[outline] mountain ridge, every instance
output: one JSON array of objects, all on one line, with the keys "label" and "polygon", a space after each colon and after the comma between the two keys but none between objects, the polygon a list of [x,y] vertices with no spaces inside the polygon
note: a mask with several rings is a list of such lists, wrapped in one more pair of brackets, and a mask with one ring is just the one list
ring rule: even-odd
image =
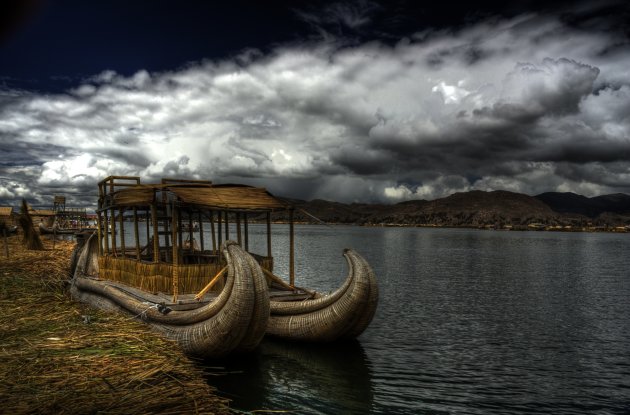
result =
[{"label": "mountain ridge", "polygon": [[[502,190],[490,191],[473,190],[468,192],[458,192],[442,198],[431,200],[409,200],[390,205],[381,204],[353,203],[348,204],[320,199],[310,201],[290,200],[296,208],[294,219],[299,222],[314,223],[318,222],[366,225],[388,225],[501,228],[512,229],[551,228],[583,228],[587,227],[608,228],[630,226],[630,195],[620,193],[598,196],[591,198],[573,193],[547,192],[534,196]],[[273,216],[281,221],[289,218],[280,213]]]}]

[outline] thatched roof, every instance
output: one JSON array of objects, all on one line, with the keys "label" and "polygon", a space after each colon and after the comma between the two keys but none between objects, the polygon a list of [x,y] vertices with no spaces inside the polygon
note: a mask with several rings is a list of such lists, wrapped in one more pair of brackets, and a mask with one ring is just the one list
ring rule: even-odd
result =
[{"label": "thatched roof", "polygon": [[287,203],[275,197],[265,189],[239,185],[222,185],[216,186],[208,184],[187,184],[183,185],[177,184],[149,184],[135,186],[120,190],[113,193],[113,206],[146,206],[152,203],[157,191],[168,192],[174,195],[179,202],[208,208],[242,210],[254,210],[265,211],[286,209],[290,207]]},{"label": "thatched roof", "polygon": [[263,188],[259,188],[240,186],[224,186],[219,187],[193,188],[188,187],[174,188],[170,189],[182,202],[210,207],[228,209],[265,210],[284,209],[289,208],[287,204],[276,198]]},{"label": "thatched roof", "polygon": [[0,217],[11,216],[13,212],[13,207],[10,207],[0,206]]},{"label": "thatched roof", "polygon": [[29,208],[29,209],[28,213],[32,216],[54,216],[56,215],[54,211],[49,209],[37,209]]}]

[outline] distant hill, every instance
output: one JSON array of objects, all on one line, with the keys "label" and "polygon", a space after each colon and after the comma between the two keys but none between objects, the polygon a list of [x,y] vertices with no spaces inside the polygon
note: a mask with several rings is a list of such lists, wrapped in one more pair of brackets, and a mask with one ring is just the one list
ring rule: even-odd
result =
[{"label": "distant hill", "polygon": [[[523,228],[534,226],[617,226],[630,225],[630,196],[623,194],[615,194],[589,198],[572,193],[544,193],[534,197],[523,194],[506,191],[472,191],[453,194],[447,197],[430,201],[418,200],[407,201],[391,205],[377,204],[347,204],[318,199],[312,201],[290,200],[296,206],[295,221],[314,223],[318,222],[369,225],[412,225],[425,226]],[[287,214],[274,215],[275,220],[288,220]]]},{"label": "distant hill", "polygon": [[604,213],[611,213],[625,215],[630,215],[630,195],[623,194],[619,193],[606,195],[590,198],[570,192],[565,193],[551,192],[547,192],[534,197],[551,207],[554,211],[565,214],[577,214],[586,216],[590,218],[595,218]]}]

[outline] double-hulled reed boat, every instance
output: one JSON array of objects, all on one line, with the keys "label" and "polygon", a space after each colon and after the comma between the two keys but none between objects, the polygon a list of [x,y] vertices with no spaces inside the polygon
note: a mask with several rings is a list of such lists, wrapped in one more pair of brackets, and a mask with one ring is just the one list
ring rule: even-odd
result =
[{"label": "double-hulled reed boat", "polygon": [[[176,341],[190,354],[213,357],[254,349],[265,333],[274,336],[303,341],[328,341],[357,336],[366,328],[375,313],[378,297],[376,280],[370,267],[360,255],[350,249],[343,252],[350,268],[345,282],[333,293],[325,296],[295,286],[293,206],[263,189],[240,185],[215,185],[210,182],[166,179],[158,184],[141,184],[138,177],[111,176],[99,183],[98,229],[76,252],[72,292],[78,298],[101,308],[123,310],[146,321]],[[289,210],[290,249],[288,282],[275,275],[271,246],[271,213]],[[252,253],[249,248],[249,230],[251,221],[266,222],[267,254]],[[231,230],[235,240],[229,239]]]}]

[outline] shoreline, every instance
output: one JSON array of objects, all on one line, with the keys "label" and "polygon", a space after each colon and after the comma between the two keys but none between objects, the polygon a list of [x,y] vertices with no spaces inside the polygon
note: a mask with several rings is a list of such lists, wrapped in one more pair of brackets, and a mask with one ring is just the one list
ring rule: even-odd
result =
[{"label": "shoreline", "polygon": [[89,307],[72,299],[67,290],[71,253],[74,246],[74,241],[55,241],[42,237],[45,251],[27,251],[20,245],[21,235],[7,237],[9,244],[9,258],[5,257],[4,242],[0,258],[0,305],[3,309],[0,319],[1,348],[0,397],[5,408],[14,413],[154,413],[167,412],[173,414],[208,413],[229,414],[229,400],[218,396],[218,391],[207,383],[207,375],[200,366],[180,351],[176,344],[151,331],[150,327],[138,320],[116,313],[107,313]]}]

